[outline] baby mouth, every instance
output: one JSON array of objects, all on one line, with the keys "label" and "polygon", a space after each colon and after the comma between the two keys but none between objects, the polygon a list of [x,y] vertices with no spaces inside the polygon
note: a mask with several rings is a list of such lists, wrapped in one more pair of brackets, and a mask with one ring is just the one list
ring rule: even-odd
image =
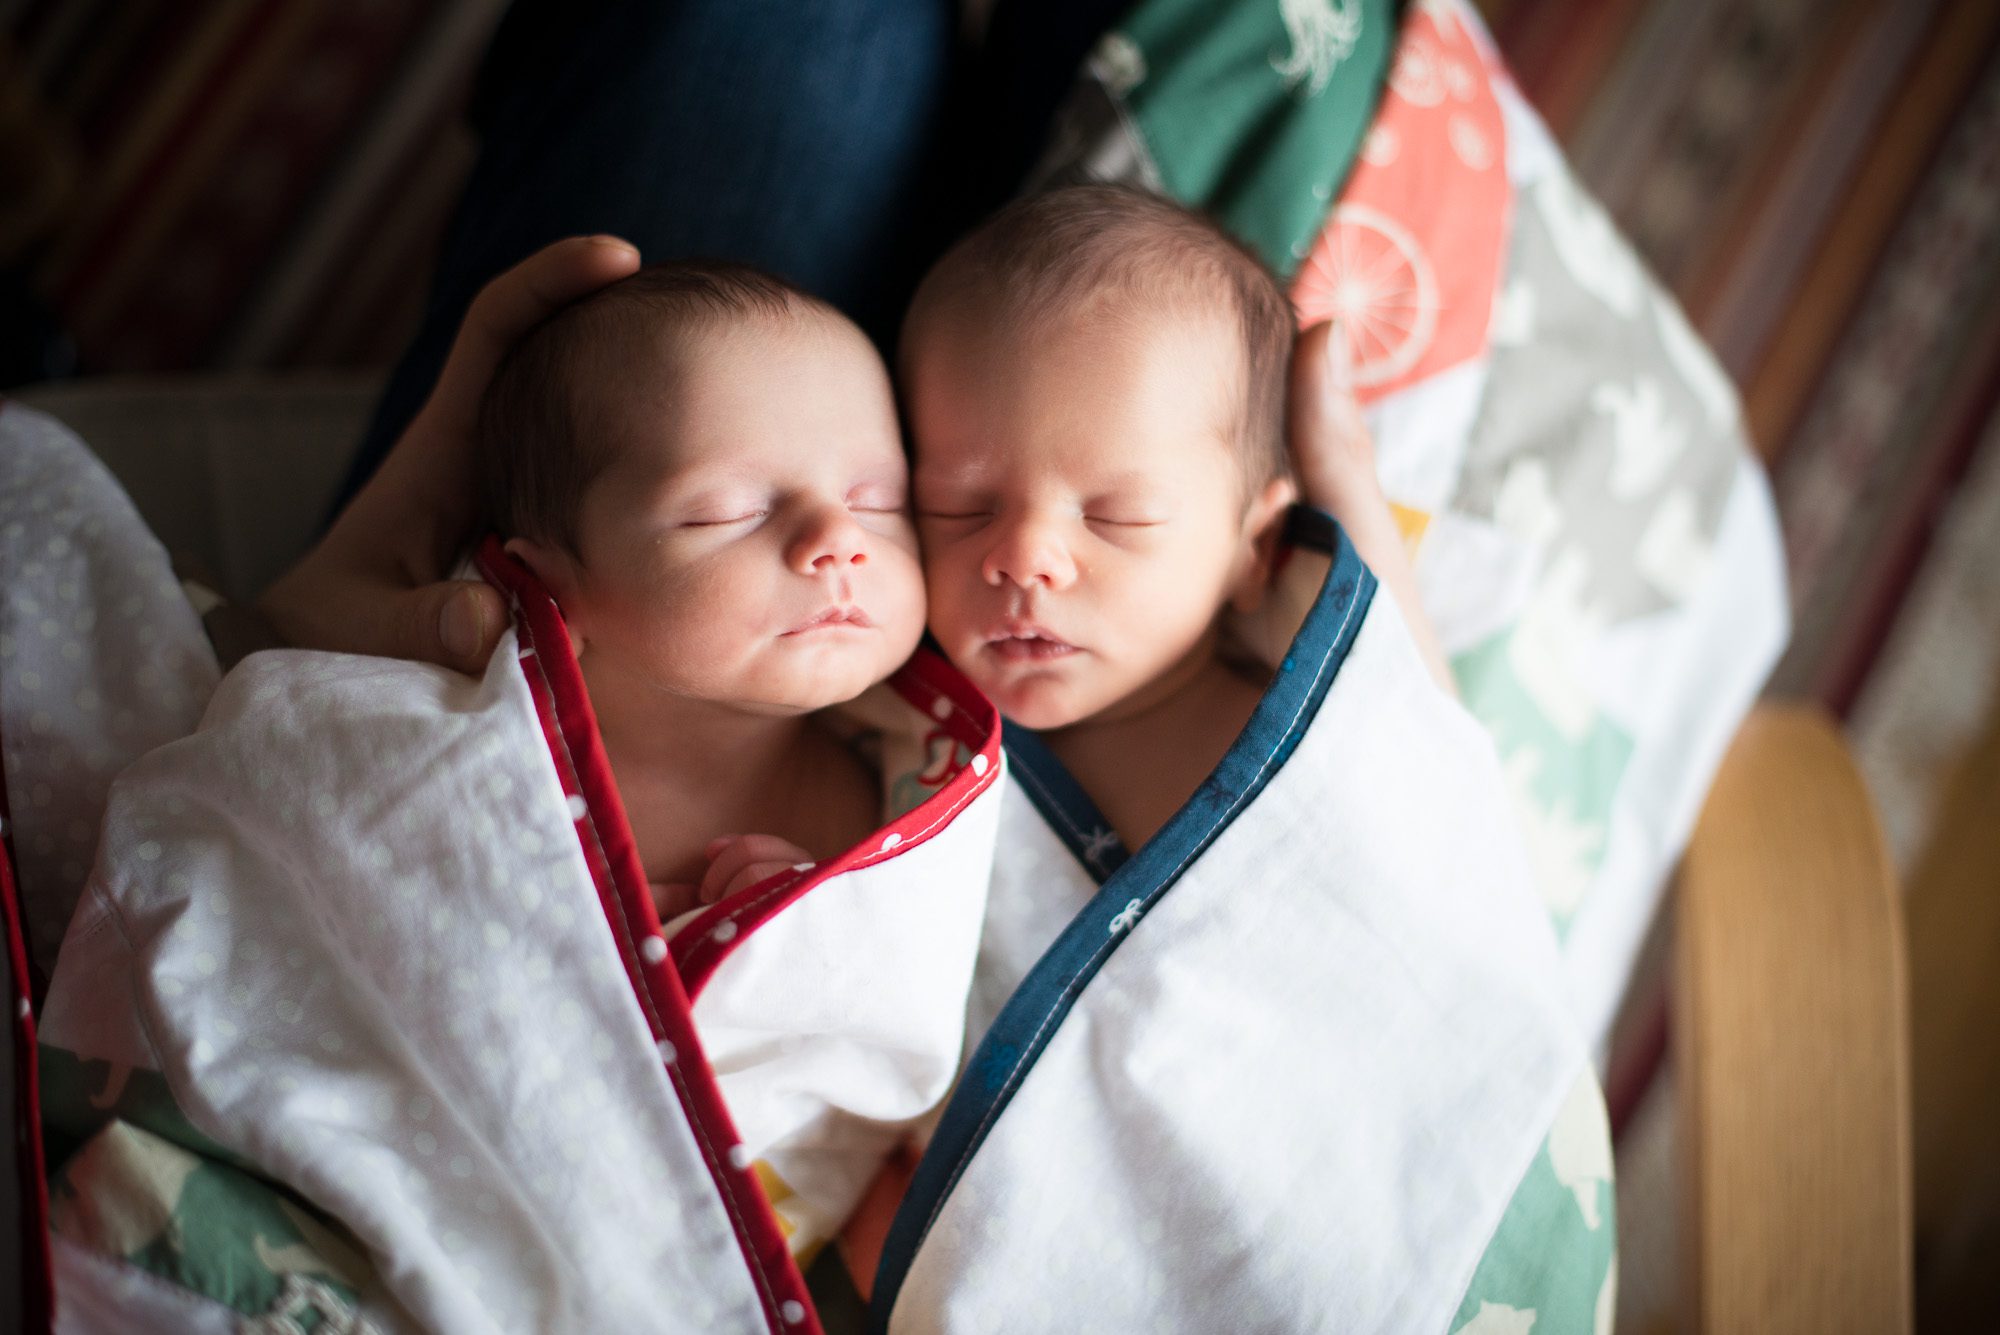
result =
[{"label": "baby mouth", "polygon": [[1059,639],[1037,632],[1031,631],[1001,635],[991,638],[987,647],[1003,660],[1011,662],[1041,662],[1062,658],[1079,651],[1075,647]]},{"label": "baby mouth", "polygon": [[830,631],[872,628],[874,624],[862,608],[844,604],[827,608],[815,616],[783,633],[783,637],[801,635],[819,631]]}]

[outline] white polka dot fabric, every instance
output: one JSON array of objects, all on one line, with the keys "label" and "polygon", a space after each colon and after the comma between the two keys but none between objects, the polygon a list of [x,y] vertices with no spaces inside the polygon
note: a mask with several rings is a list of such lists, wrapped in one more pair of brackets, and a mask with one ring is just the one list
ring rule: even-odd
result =
[{"label": "white polka dot fabric", "polygon": [[943,833],[909,844],[893,831],[873,842],[897,855],[825,880],[752,932],[724,920],[708,933],[713,941],[735,946],[699,994],[693,1013],[748,1155],[760,1165],[795,1254],[830,1239],[850,1216],[891,1150],[943,1101],[958,1073],[1003,789],[994,783],[956,815]]},{"label": "white polka dot fabric", "polygon": [[482,680],[392,660],[286,651],[252,655],[222,682],[199,731],[140,758],[114,784],[98,858],[44,1007],[43,1041],[81,1056],[159,1070],[193,1127],[343,1221],[367,1250],[393,1297],[365,1313],[389,1330],[403,1308],[426,1329],[458,1331],[687,1331],[759,1329],[778,1300],[758,1294],[709,1166],[729,1153],[690,1127],[604,917],[509,634]]},{"label": "white polka dot fabric", "polygon": [[17,404],[0,402],[0,734],[28,948],[46,977],[92,860],[108,788],[114,776],[138,755],[193,730],[219,676],[213,653],[163,551],[116,482],[75,435],[52,418]]}]

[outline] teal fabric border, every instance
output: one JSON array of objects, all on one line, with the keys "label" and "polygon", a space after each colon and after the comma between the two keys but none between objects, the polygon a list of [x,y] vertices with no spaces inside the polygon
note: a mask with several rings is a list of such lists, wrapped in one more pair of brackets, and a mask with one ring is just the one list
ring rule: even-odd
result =
[{"label": "teal fabric border", "polygon": [[[1332,519],[1319,511],[1294,510],[1287,532],[1290,540],[1335,554],[1310,613],[1245,729],[1206,781],[1155,837],[1104,877],[1098,892],[1063,931],[1017,989],[969,1060],[889,1230],[873,1289],[870,1329],[884,1331],[914,1256],[966,1168],[1077,1000],[1102,965],[1288,760],[1314,719],[1359,631],[1376,591],[1376,581]],[[1023,787],[1038,804],[1083,792],[1044,748],[1010,747],[1009,764],[1025,763],[1048,782]],[[1066,840],[1101,823],[1094,806],[1064,808],[1065,817],[1051,822]]]}]

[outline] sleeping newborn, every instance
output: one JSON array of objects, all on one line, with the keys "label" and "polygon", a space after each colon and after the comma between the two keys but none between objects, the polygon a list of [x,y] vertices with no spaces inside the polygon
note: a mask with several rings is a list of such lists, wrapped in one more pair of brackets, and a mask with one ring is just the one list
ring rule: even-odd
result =
[{"label": "sleeping newborn", "polygon": [[[558,604],[659,917],[685,971],[708,943],[680,939],[683,928],[734,943],[740,917],[700,914],[705,905],[754,905],[862,843],[973,757],[926,716],[919,745],[890,727],[868,763],[852,744],[856,712],[880,719],[880,708],[847,712],[839,736],[818,711],[855,700],[912,657],[926,611],[894,401],[883,362],[856,326],[825,305],[753,269],[714,262],[651,266],[560,313],[519,342],[499,368],[482,406],[477,435],[488,522]],[[705,1047],[795,1252],[804,1255],[836,1229],[902,1125],[940,1098],[957,1049],[927,1053],[931,1094],[891,1099],[829,1055],[846,1042],[860,1064],[884,1059],[843,1029],[868,1029],[867,1004],[827,984],[800,998],[781,987],[723,979],[695,1013]],[[893,935],[876,910],[849,908],[830,939],[825,903],[792,910],[823,925],[793,929],[787,975],[807,978],[827,951],[885,966]],[[970,982],[970,957],[959,968],[904,966],[876,1000],[934,1010],[919,1027],[943,1035],[958,1025]],[[983,903],[984,865],[933,893],[971,941]]]},{"label": "sleeping newborn", "polygon": [[487,519],[560,605],[640,854],[665,919],[799,862],[840,852],[874,829],[880,813],[877,778],[813,713],[856,697],[908,660],[924,628],[924,596],[892,393],[881,361],[861,331],[830,308],[758,272],[735,265],[654,265],[562,312],[517,344],[498,371],[482,407],[478,433]]},{"label": "sleeping newborn", "polygon": [[[852,325],[775,281],[745,270],[684,264],[647,271],[531,331],[496,375],[482,433],[497,537],[476,557],[513,619],[477,677],[398,660],[290,649],[251,654],[214,688],[198,728],[131,764],[111,790],[100,847],[41,1016],[52,1126],[70,1147],[56,1175],[62,1244],[206,1294],[211,1274],[253,1274],[222,1297],[247,1320],[312,1302],[384,1330],[735,1329],[798,1324],[811,1303],[795,1262],[840,1228],[894,1146],[937,1107],[957,1074],[1001,795],[998,715],[961,676],[916,643],[924,612],[894,415],[882,364]],[[773,868],[763,846],[716,840],[757,827],[798,850]],[[191,616],[154,633],[199,635]]]}]

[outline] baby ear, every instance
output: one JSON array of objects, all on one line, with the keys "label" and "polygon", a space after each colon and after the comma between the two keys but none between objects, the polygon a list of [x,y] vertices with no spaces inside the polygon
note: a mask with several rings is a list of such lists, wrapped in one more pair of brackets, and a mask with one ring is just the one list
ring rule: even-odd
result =
[{"label": "baby ear", "polygon": [[1243,528],[1244,546],[1236,578],[1230,590],[1230,606],[1240,614],[1253,614],[1262,603],[1269,586],[1286,515],[1297,499],[1297,487],[1288,476],[1271,479],[1252,499],[1246,509]]},{"label": "baby ear", "polygon": [[513,537],[505,542],[503,550],[527,567],[554,599],[563,614],[573,653],[581,659],[587,643],[583,628],[585,610],[580,595],[581,579],[576,558],[558,546],[523,537]]}]

